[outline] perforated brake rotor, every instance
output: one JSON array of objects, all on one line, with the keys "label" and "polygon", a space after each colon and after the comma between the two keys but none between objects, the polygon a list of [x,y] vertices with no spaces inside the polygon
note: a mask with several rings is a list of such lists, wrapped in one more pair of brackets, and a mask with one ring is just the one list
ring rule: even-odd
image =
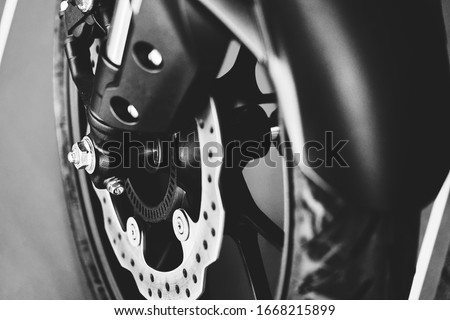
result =
[{"label": "perforated brake rotor", "polygon": [[[181,264],[173,270],[166,272],[156,270],[147,264],[144,257],[144,246],[146,234],[141,231],[139,235],[130,236],[134,230],[123,230],[112,202],[109,193],[105,190],[94,189],[102,204],[106,232],[112,245],[115,254],[121,265],[132,273],[141,294],[148,299],[196,299],[203,293],[205,280],[206,268],[218,259],[222,243],[225,220],[225,213],[219,191],[219,180],[223,162],[220,155],[214,155],[215,166],[209,167],[204,165],[204,159],[210,156],[208,150],[204,150],[205,145],[212,145],[221,146],[222,142],[218,117],[214,102],[212,99],[208,108],[200,115],[196,117],[202,166],[201,171],[202,186],[200,212],[198,222],[194,222],[185,214],[188,231],[187,239],[180,239],[183,252],[183,259]],[[128,221],[127,228],[133,224]],[[175,220],[177,215],[173,214]],[[176,229],[176,220],[174,225]]]}]

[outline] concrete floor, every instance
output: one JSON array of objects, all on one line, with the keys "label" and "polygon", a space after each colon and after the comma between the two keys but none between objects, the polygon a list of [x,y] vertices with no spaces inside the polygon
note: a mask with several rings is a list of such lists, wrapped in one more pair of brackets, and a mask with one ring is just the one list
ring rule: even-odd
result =
[{"label": "concrete floor", "polygon": [[[90,297],[78,260],[69,225],[63,194],[57,154],[53,111],[52,80],[53,22],[54,2],[47,0],[18,1],[0,71],[0,225],[0,299],[82,299]],[[6,0],[0,0],[0,15],[3,9]]]}]

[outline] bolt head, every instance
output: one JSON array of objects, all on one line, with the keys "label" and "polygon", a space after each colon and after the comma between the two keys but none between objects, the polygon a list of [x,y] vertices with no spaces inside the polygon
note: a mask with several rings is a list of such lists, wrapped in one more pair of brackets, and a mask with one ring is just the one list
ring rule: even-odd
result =
[{"label": "bolt head", "polygon": [[189,220],[186,213],[181,209],[176,209],[173,215],[172,221],[174,232],[176,236],[180,242],[184,242],[188,240],[189,238],[190,229],[189,224]]},{"label": "bolt head", "polygon": [[110,179],[106,182],[106,187],[107,191],[113,195],[118,196],[122,194],[125,190],[125,189],[121,180],[115,177]]},{"label": "bolt head", "polygon": [[93,144],[89,137],[84,137],[81,142],[75,143],[72,148],[72,151],[68,155],[68,161],[73,164],[79,170],[85,169],[90,175],[94,172],[96,164],[95,151]]},{"label": "bolt head", "polygon": [[127,109],[128,113],[135,119],[138,119],[139,117],[139,113],[136,108],[132,105],[129,105]]},{"label": "bolt head", "polygon": [[133,247],[137,247],[140,245],[141,241],[141,235],[139,227],[137,222],[133,217],[129,217],[127,221],[126,231],[128,240]]},{"label": "bolt head", "polygon": [[272,127],[271,130],[271,137],[272,141],[277,140],[280,135],[280,127],[276,126],[277,127]]},{"label": "bolt head", "polygon": [[124,190],[125,189],[121,186],[119,186],[114,189],[114,193],[115,195],[119,195],[123,194]]},{"label": "bolt head", "polygon": [[77,153],[73,152],[69,152],[68,157],[69,162],[73,164],[78,164],[80,159],[79,158]]},{"label": "bolt head", "polygon": [[67,10],[68,6],[69,6],[68,1],[64,0],[66,1],[62,1],[60,5],[60,11],[63,12]]},{"label": "bolt head", "polygon": [[157,67],[161,66],[162,62],[163,62],[163,58],[161,54],[157,49],[153,49],[148,55],[148,57],[149,61]]}]

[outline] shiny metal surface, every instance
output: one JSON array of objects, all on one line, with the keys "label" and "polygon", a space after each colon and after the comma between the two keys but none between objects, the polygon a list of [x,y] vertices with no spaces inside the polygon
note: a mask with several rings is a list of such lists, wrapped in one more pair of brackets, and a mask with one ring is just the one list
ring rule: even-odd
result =
[{"label": "shiny metal surface", "polygon": [[74,165],[78,170],[84,169],[87,173],[91,174],[94,172],[96,165],[96,160],[95,149],[92,140],[86,136],[79,142],[75,143],[72,147],[72,151],[68,155],[68,161]]},{"label": "shiny metal surface", "polygon": [[106,183],[106,190],[111,194],[117,196],[123,194],[123,193],[125,190],[123,182],[120,179],[113,177],[104,182]]},{"label": "shiny metal surface", "polygon": [[[210,166],[212,167],[203,166],[201,171],[202,177],[202,189],[200,217],[197,222],[192,221],[189,216],[184,215],[186,222],[189,227],[189,237],[180,239],[183,251],[183,261],[176,269],[166,272],[161,272],[149,266],[145,260],[143,243],[145,243],[146,234],[140,230],[140,242],[137,246],[135,241],[127,241],[128,234],[134,232],[129,230],[133,223],[127,224],[127,229],[123,231],[111,199],[105,190],[95,189],[97,196],[101,200],[106,230],[114,251],[121,265],[132,273],[141,294],[148,299],[196,299],[203,293],[206,268],[218,259],[222,244],[225,219],[225,213],[219,191],[219,181],[222,165]],[[196,118],[199,137],[200,146],[210,143],[221,145],[221,136],[218,118],[214,101],[210,101],[210,108]],[[201,147],[201,158],[206,160],[209,154],[204,154],[205,149]],[[221,156],[215,156],[215,161],[221,161]]]},{"label": "shiny metal surface", "polygon": [[125,46],[130,25],[133,13],[133,10],[129,0],[118,0],[112,21],[111,28],[107,44],[106,51],[107,56],[110,61],[117,66],[121,65],[124,53]]},{"label": "shiny metal surface", "polygon": [[83,12],[85,13],[91,11],[93,7],[95,1],[93,0],[76,0],[76,4],[79,9]]}]

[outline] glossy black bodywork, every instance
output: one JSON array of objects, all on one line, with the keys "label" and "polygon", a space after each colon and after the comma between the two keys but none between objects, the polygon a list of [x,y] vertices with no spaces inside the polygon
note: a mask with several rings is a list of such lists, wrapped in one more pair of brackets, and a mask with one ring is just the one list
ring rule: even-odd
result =
[{"label": "glossy black bodywork", "polygon": [[[91,114],[110,127],[127,131],[159,133],[165,132],[177,126],[185,114],[193,115],[192,109],[206,105],[208,98],[207,93],[211,84],[210,79],[215,77],[221,65],[229,40],[228,35],[219,24],[210,22],[211,15],[203,15],[204,8],[194,1],[143,1],[138,13],[133,15],[121,67],[110,64],[104,52],[96,74],[96,83],[90,108]],[[111,109],[111,102],[116,96],[137,108],[140,117],[131,121],[124,121]],[[156,48],[164,58],[160,68],[153,70],[140,63],[139,52],[142,45]]]}]

